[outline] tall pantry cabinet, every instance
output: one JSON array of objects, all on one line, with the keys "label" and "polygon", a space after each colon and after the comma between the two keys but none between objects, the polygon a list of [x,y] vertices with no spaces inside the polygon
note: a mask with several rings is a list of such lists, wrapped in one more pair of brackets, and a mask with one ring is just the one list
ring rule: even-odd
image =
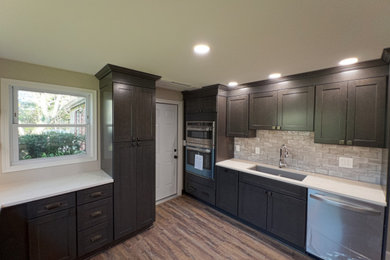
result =
[{"label": "tall pantry cabinet", "polygon": [[95,75],[100,81],[101,147],[101,168],[114,178],[114,239],[119,239],[150,226],[155,221],[155,81],[161,77],[154,75],[108,64]]}]

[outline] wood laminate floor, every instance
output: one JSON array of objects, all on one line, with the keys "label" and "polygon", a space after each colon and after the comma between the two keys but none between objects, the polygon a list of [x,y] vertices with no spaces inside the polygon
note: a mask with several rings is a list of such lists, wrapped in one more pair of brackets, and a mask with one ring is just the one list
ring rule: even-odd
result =
[{"label": "wood laminate floor", "polygon": [[117,245],[102,253],[93,257],[92,260],[119,259],[194,259],[198,260],[219,259],[275,259],[279,260],[288,259],[309,259],[308,257],[295,251],[287,247],[273,239],[226,216],[210,207],[187,196],[183,196],[158,205],[156,209],[156,221],[153,227],[140,234]]}]

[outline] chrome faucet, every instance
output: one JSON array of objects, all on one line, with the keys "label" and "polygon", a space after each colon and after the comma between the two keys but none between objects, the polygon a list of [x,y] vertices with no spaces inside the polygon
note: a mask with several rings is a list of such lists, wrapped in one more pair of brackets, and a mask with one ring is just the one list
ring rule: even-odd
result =
[{"label": "chrome faucet", "polygon": [[280,153],[279,168],[286,167],[287,167],[287,164],[285,160],[288,156],[289,153],[288,150],[287,146],[284,143],[280,148]]}]

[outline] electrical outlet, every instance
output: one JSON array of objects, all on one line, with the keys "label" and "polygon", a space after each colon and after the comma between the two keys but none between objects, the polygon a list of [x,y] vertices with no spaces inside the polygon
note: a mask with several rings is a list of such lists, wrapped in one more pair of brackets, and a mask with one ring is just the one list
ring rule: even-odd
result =
[{"label": "electrical outlet", "polygon": [[235,145],[235,150],[236,152],[240,152],[240,145]]},{"label": "electrical outlet", "polygon": [[339,157],[339,167],[349,168],[353,168],[353,159],[351,158],[343,157]]},{"label": "electrical outlet", "polygon": [[255,147],[255,154],[260,154],[260,148],[259,147]]}]

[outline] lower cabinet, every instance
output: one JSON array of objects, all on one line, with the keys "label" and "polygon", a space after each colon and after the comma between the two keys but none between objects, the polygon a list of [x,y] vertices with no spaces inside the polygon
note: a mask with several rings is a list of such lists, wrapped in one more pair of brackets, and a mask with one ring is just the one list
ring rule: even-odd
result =
[{"label": "lower cabinet", "polygon": [[27,259],[34,260],[69,260],[87,257],[89,253],[99,249],[112,242],[113,238],[112,205],[112,184],[108,184],[35,201],[3,209],[0,213],[0,260],[23,260]]},{"label": "lower cabinet", "polygon": [[239,218],[252,224],[263,229],[266,229],[267,223],[267,204],[268,196],[266,190],[256,186],[240,182],[239,185],[239,207],[238,214]]},{"label": "lower cabinet", "polygon": [[305,248],[306,222],[306,201],[274,192],[271,192],[269,195],[267,217],[267,230],[272,233],[296,245],[301,248]]},{"label": "lower cabinet", "polygon": [[215,185],[215,181],[210,179],[208,179],[186,172],[185,173],[185,190],[186,192],[194,197],[214,206],[216,202]]},{"label": "lower cabinet", "polygon": [[78,234],[77,238],[78,252],[79,257],[84,256],[110,243],[113,239],[113,200],[112,196],[113,190],[111,184],[108,184],[87,189],[77,192],[77,228]]},{"label": "lower cabinet", "polygon": [[49,260],[54,259],[52,260],[62,259],[60,260],[75,259],[76,257],[76,219],[75,208],[72,208],[60,211],[30,220],[28,224],[28,229],[30,260],[36,260],[40,259]]},{"label": "lower cabinet", "polygon": [[306,223],[307,189],[299,186],[277,181],[262,177],[219,167],[217,167],[217,183],[216,188],[217,200],[216,207],[235,215],[233,210],[237,209],[237,214],[238,218],[247,223],[273,234],[282,240],[298,248],[305,249]]},{"label": "lower cabinet", "polygon": [[238,199],[238,172],[230,169],[217,167],[216,184],[216,206],[221,209],[237,217]]}]

